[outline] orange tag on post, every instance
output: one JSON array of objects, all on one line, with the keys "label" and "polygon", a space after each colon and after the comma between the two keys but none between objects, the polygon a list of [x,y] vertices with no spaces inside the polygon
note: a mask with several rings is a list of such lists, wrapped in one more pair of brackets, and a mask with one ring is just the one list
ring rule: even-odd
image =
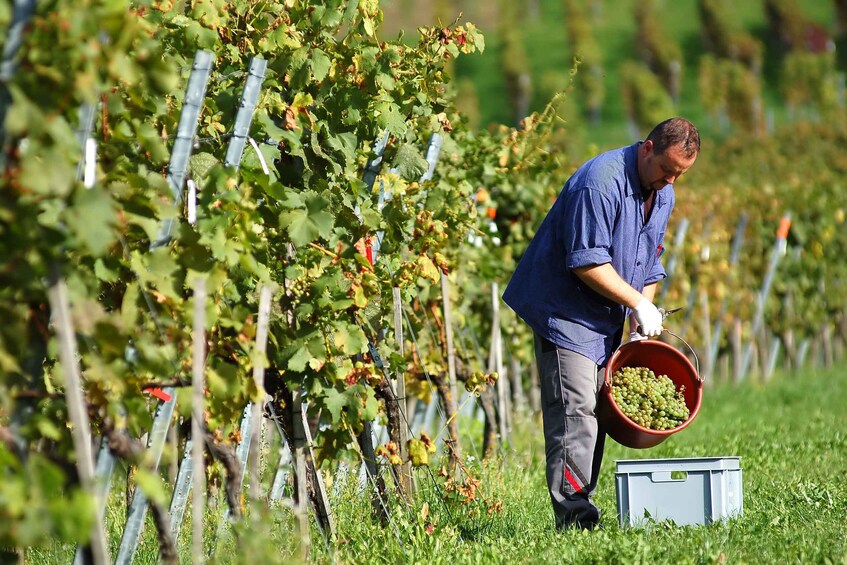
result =
[{"label": "orange tag on post", "polygon": [[780,222],[777,232],[777,238],[782,239],[786,239],[790,228],[791,223],[791,219],[788,217],[783,217]]}]

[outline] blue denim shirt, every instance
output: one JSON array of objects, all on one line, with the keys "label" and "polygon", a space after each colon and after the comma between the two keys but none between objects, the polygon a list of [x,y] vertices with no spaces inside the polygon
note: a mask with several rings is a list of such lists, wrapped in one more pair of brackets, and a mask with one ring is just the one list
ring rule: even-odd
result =
[{"label": "blue denim shirt", "polygon": [[645,226],[644,203],[636,166],[638,143],[601,154],[585,163],[571,176],[524,253],[503,295],[504,301],[538,334],[553,343],[586,356],[602,366],[620,343],[628,308],[605,298],[587,286],[571,271],[575,268],[610,263],[621,277],[638,291],[667,276],[660,260],[663,250],[663,241],[675,199],[672,184],[657,191],[651,215]]}]

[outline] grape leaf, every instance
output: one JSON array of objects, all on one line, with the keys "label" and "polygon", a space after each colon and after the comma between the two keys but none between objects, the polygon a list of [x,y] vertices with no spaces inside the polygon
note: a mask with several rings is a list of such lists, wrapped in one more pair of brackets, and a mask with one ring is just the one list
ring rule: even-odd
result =
[{"label": "grape leaf", "polygon": [[419,151],[412,145],[403,143],[398,149],[393,162],[393,169],[396,169],[398,175],[405,179],[410,181],[417,180],[428,170],[429,164]]}]

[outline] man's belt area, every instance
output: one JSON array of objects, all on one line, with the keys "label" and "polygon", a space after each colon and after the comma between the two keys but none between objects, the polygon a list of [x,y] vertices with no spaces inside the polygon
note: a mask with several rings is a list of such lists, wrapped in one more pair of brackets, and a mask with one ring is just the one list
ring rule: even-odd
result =
[{"label": "man's belt area", "polygon": [[557,348],[556,344],[553,343],[539,335],[538,337],[541,343],[541,350],[543,354],[548,352],[555,351]]}]

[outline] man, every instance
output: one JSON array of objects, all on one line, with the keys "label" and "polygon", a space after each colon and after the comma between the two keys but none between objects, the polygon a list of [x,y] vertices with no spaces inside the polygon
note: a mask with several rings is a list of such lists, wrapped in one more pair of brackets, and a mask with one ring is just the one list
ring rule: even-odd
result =
[{"label": "man", "polygon": [[673,118],[658,124],[643,142],[606,152],[586,162],[571,176],[523,255],[502,298],[535,332],[535,353],[540,375],[546,452],[547,480],[557,528],[576,527],[594,529],[601,515],[591,498],[597,483],[606,434],[599,428],[595,410],[607,360],[621,342],[625,318],[630,314],[630,329],[640,328],[642,336],[658,336],[662,331],[662,316],[653,303],[657,282],[667,276],[660,260],[668,221],[675,199],[672,183],[692,166],[700,150],[699,133],[693,124],[683,118]]}]

